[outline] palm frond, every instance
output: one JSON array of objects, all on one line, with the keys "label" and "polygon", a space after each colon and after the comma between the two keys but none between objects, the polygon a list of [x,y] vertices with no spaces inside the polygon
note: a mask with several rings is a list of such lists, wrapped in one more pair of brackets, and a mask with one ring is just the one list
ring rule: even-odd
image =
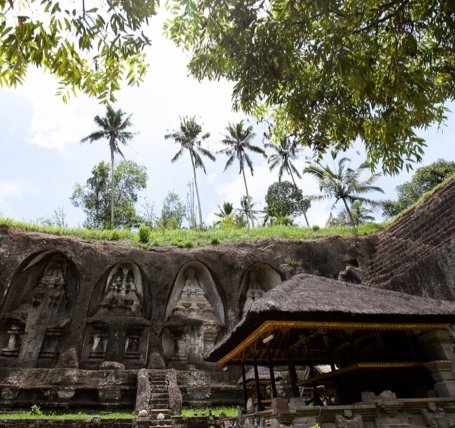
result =
[{"label": "palm frond", "polygon": [[183,150],[185,149],[181,148],[180,149],[174,156],[171,160],[172,163],[174,163],[182,156],[183,152]]},{"label": "palm frond", "polygon": [[228,159],[226,162],[224,169],[225,172],[229,166],[230,167],[234,161],[235,159],[235,154],[232,154]]}]

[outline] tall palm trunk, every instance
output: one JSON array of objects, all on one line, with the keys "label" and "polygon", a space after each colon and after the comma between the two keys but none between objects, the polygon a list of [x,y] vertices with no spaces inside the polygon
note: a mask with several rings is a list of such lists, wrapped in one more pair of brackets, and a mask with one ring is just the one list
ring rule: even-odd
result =
[{"label": "tall palm trunk", "polygon": [[198,205],[199,217],[199,227],[202,228],[202,223],[203,223],[202,219],[201,204],[200,199],[197,182],[196,171],[195,164],[192,152],[190,150],[190,155],[192,164],[194,180],[195,187]]},{"label": "tall palm trunk", "polygon": [[111,217],[111,229],[114,229],[114,191],[115,187],[114,178],[114,152],[113,148],[114,144],[113,137],[111,137],[110,145],[111,151],[111,193],[110,197]]},{"label": "tall palm trunk", "polygon": [[[297,188],[297,187],[294,177],[292,173],[292,171],[289,167],[288,170],[288,171],[291,177],[293,183],[296,188]],[[306,212],[303,212],[304,217],[308,228],[309,227],[310,227],[308,219],[306,215]]]},{"label": "tall palm trunk", "polygon": [[252,228],[254,228],[255,227],[253,217],[251,212],[250,199],[247,184],[244,168],[242,166],[242,173],[245,187],[247,198],[247,207],[249,219],[251,223]]},{"label": "tall palm trunk", "polygon": [[344,204],[349,217],[352,225],[352,227],[356,227],[356,224],[354,220],[351,212],[345,199],[343,197],[342,199]]}]

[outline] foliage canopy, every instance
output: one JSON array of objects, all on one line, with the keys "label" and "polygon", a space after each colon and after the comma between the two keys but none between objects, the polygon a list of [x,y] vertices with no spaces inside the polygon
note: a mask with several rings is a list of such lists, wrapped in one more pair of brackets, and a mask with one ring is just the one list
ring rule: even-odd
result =
[{"label": "foliage canopy", "polygon": [[124,78],[130,86],[139,83],[147,70],[143,51],[151,42],[142,30],[155,13],[156,0],[106,0],[102,2],[87,2],[83,0],[0,0],[0,86],[14,86],[23,83],[28,67],[32,65],[47,70],[59,80],[59,93],[66,100],[69,94],[79,90],[102,101],[115,100],[115,93],[120,87],[120,83]]},{"label": "foliage canopy", "polygon": [[177,229],[181,228],[183,219],[184,219],[186,211],[186,206],[182,203],[178,194],[174,192],[168,192],[168,193],[163,203],[160,219],[158,221],[158,225],[161,227],[171,229]]},{"label": "foliage canopy", "polygon": [[272,184],[268,189],[265,197],[266,205],[265,211],[267,220],[286,218],[291,218],[304,213],[310,208],[311,202],[308,198],[304,198],[300,189],[294,184],[288,181],[280,181]]},{"label": "foliage canopy", "polygon": [[343,0],[269,0],[231,0],[219,1],[197,0],[171,0],[174,16],[167,24],[167,32],[172,39],[189,50],[192,55],[189,65],[190,72],[198,78],[218,79],[224,77],[234,82],[233,98],[235,107],[270,120],[270,132],[278,141],[284,135],[289,135],[298,143],[312,147],[319,154],[330,148],[340,151],[348,148],[358,137],[365,145],[370,165],[382,165],[385,173],[395,173],[421,159],[425,144],[416,134],[416,130],[443,121],[445,109],[443,103],[455,98],[455,73],[454,2],[449,0]]},{"label": "foliage canopy", "polygon": [[[82,207],[87,217],[84,226],[88,228],[101,229],[106,229],[111,228],[110,203],[111,199],[111,191],[110,187],[111,183],[109,171],[110,169],[109,164],[105,162],[101,162],[92,169],[92,175],[87,181],[85,187],[77,183],[71,197],[72,204],[78,207]],[[146,188],[147,180],[146,168],[137,164],[132,161],[122,161],[115,168],[114,173],[114,177],[116,185],[113,196],[114,201],[116,224],[117,227],[129,229],[140,222],[136,212],[135,205],[138,199],[138,192]]]}]

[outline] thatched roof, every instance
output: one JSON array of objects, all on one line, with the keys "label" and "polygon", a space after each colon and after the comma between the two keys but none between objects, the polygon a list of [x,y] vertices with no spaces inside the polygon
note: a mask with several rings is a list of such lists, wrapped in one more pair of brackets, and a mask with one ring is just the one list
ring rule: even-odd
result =
[{"label": "thatched roof", "polygon": [[208,361],[217,361],[233,349],[267,320],[358,322],[403,323],[433,323],[450,324],[455,323],[455,302],[444,301],[410,295],[403,293],[369,287],[307,274],[303,274],[295,276],[266,293],[263,297],[254,302],[242,320],[205,356]]}]

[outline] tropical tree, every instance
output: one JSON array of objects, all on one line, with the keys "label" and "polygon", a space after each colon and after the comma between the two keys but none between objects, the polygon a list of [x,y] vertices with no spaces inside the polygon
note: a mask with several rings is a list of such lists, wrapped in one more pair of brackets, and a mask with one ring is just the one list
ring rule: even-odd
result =
[{"label": "tropical tree", "polygon": [[177,229],[181,228],[183,219],[184,219],[186,211],[186,207],[182,202],[178,194],[174,192],[168,192],[168,193],[163,203],[160,219],[158,221],[158,225],[164,228],[173,229]]},{"label": "tropical tree", "polygon": [[[322,165],[320,161],[306,167],[303,172],[316,178],[319,183],[319,187],[323,195],[317,196],[313,196],[313,199],[331,198],[335,199],[334,205],[341,200],[348,215],[352,226],[356,227],[356,222],[352,213],[350,206],[353,202],[358,201],[368,205],[377,206],[381,203],[363,196],[371,192],[384,192],[381,188],[372,184],[381,176],[381,173],[375,173],[364,179],[359,178],[364,171],[371,169],[367,163],[362,163],[358,168],[354,169],[349,167],[350,159],[344,157],[339,160],[336,168],[332,169],[327,165]],[[332,157],[335,161],[335,153],[332,153]]]},{"label": "tropical tree", "polygon": [[206,140],[211,135],[207,133],[202,134],[202,126],[196,122],[195,117],[190,117],[186,116],[180,119],[180,125],[179,129],[165,135],[165,139],[172,139],[181,146],[179,150],[171,160],[172,163],[176,162],[183,154],[184,150],[188,150],[190,156],[193,172],[193,176],[198,205],[199,215],[199,225],[201,228],[203,223],[202,216],[201,204],[197,180],[196,169],[201,168],[205,174],[206,172],[205,166],[201,157],[202,155],[214,161],[215,157],[209,150],[202,147],[202,141]]},{"label": "tropical tree", "polygon": [[[85,185],[76,184],[75,188],[71,197],[72,204],[77,207],[81,207],[86,215],[85,226],[89,228],[104,229],[112,227],[110,208],[112,197],[110,170],[109,164],[105,162],[101,162],[93,168],[91,177],[87,180]],[[135,206],[138,200],[138,196],[140,191],[146,188],[147,182],[147,175],[146,168],[131,161],[120,161],[114,171],[114,176],[116,184],[114,195],[115,216],[118,227],[129,228],[139,225],[144,222],[137,213]]]},{"label": "tropical tree", "polygon": [[[289,174],[294,185],[297,189],[294,174],[301,179],[301,175],[293,163],[301,149],[293,142],[284,135],[277,144],[272,144],[268,143],[264,146],[271,149],[275,152],[268,156],[268,160],[269,168],[271,171],[278,167],[278,179],[280,183],[284,172]],[[303,213],[307,226],[309,227],[309,223],[305,210]]]},{"label": "tropical tree", "polygon": [[94,121],[98,125],[99,129],[81,140],[81,142],[92,142],[104,139],[107,139],[109,144],[111,159],[111,195],[110,199],[111,221],[111,228],[115,228],[114,209],[114,191],[115,187],[114,172],[114,155],[117,153],[125,158],[120,148],[119,143],[126,145],[128,140],[132,139],[134,134],[127,130],[132,124],[130,119],[131,115],[125,117],[126,113],[120,109],[116,110],[110,105],[107,105],[106,115],[103,117],[95,116]]},{"label": "tropical tree", "polygon": [[[357,200],[352,203],[351,210],[352,217],[353,217],[356,224],[357,225],[374,222],[375,218],[373,214],[373,210],[367,207],[360,201]],[[344,208],[339,214],[335,216],[330,213],[330,215],[326,225],[328,227],[343,227],[351,225],[351,221],[348,214]]]},{"label": "tropical tree", "polygon": [[275,223],[279,219],[289,219],[288,223],[290,223],[295,216],[306,213],[311,204],[310,198],[304,198],[300,189],[294,184],[288,181],[278,181],[269,186],[265,198],[266,206],[264,211],[266,216],[265,215],[264,223]]},{"label": "tropical tree", "polygon": [[113,100],[122,83],[130,85],[139,84],[147,69],[144,51],[151,41],[144,30],[150,19],[156,12],[157,0],[138,0],[130,1],[108,0],[100,2],[47,0],[0,0],[0,14],[2,22],[2,29],[0,33],[0,56],[2,63],[0,70],[0,86],[16,86],[23,83],[29,66],[40,68],[54,75],[59,81],[58,92],[65,99],[72,93],[78,90],[104,101]]},{"label": "tropical tree", "polygon": [[397,215],[404,210],[416,203],[423,194],[430,191],[436,186],[455,174],[455,162],[451,162],[440,159],[435,162],[417,169],[411,180],[396,187],[398,197],[397,201],[388,200],[383,202],[383,212],[386,217],[392,217]]},{"label": "tropical tree", "polygon": [[[251,151],[262,155],[266,157],[265,151],[260,147],[252,144],[252,139],[254,138],[255,134],[252,126],[245,127],[243,120],[236,124],[229,123],[226,129],[227,133],[221,142],[227,147],[219,152],[229,156],[224,168],[224,172],[237,158],[239,165],[239,174],[242,174],[244,182],[246,194],[246,202],[248,205],[251,201],[248,189],[245,173],[245,163],[250,170],[252,177],[254,173],[253,163],[247,151]],[[254,227],[254,220],[250,209],[247,205],[247,216],[251,222],[251,226]]]},{"label": "tropical tree", "polygon": [[214,214],[221,219],[224,219],[228,217],[233,215],[234,211],[234,207],[233,203],[229,202],[225,202],[222,204],[223,205],[218,207],[220,211],[219,212]]},{"label": "tropical tree", "polygon": [[270,0],[266,1],[226,0],[222,1],[170,0],[173,16],[166,26],[169,36],[190,53],[189,71],[199,80],[206,78],[217,80],[223,77],[233,82],[232,100],[235,108],[254,114],[257,119],[266,119],[271,126],[268,133],[277,138],[284,133],[291,135],[299,143],[310,147],[321,155],[331,149],[344,152],[357,139],[364,142],[368,161],[381,166],[386,173],[395,173],[421,160],[426,143],[418,134],[418,130],[446,120],[444,103],[452,101],[455,95],[454,59],[454,2],[449,0],[404,0],[320,1]]},{"label": "tropical tree", "polygon": [[240,198],[240,207],[237,211],[238,215],[238,219],[236,220],[238,224],[243,224],[242,228],[248,226],[248,221],[244,220],[249,219],[255,220],[257,215],[257,214],[261,212],[253,207],[257,204],[253,202],[251,197],[245,195]]},{"label": "tropical tree", "polygon": [[235,212],[233,203],[229,202],[223,202],[222,206],[218,206],[219,210],[220,211],[214,214],[220,219],[213,224],[218,225],[233,225],[234,223],[234,216]]}]

